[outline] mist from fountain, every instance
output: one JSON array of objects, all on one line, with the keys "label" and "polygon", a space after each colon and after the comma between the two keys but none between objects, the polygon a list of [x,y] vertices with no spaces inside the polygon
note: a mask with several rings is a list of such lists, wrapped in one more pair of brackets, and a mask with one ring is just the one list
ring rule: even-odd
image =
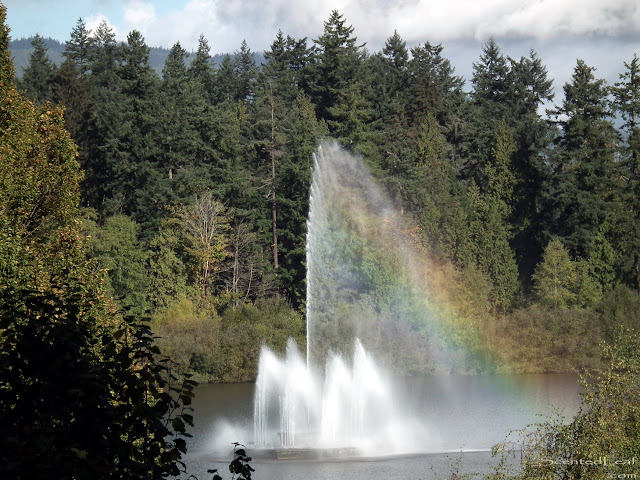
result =
[{"label": "mist from fountain", "polygon": [[[351,288],[357,288],[357,279],[351,266],[338,253],[341,243],[350,241],[342,226],[351,222],[353,205],[357,205],[380,222],[388,222],[394,212],[386,196],[376,185],[361,160],[348,154],[336,142],[322,142],[314,159],[307,237],[307,347],[305,361],[292,339],[288,343],[285,356],[281,358],[264,346],[261,351],[254,404],[254,428],[255,446],[259,448],[308,449],[353,449],[352,454],[369,455],[403,453],[428,450],[433,443],[429,433],[413,422],[411,414],[402,408],[402,400],[392,388],[390,377],[381,370],[358,337],[372,326],[365,321],[354,322],[354,312],[347,319],[340,313],[346,308],[352,308],[349,297]],[[354,201],[353,191],[358,192]],[[380,351],[380,344],[374,346]]]}]

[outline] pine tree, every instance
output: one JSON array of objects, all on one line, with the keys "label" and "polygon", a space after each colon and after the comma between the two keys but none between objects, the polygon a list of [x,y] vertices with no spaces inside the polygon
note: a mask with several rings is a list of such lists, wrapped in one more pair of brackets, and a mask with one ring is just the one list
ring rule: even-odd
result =
[{"label": "pine tree", "polygon": [[451,119],[458,104],[463,98],[462,87],[465,81],[460,77],[455,75],[455,71],[450,61],[442,56],[443,45],[432,45],[428,42],[423,45],[419,45],[411,49],[412,57],[408,65],[410,72],[410,90],[412,99],[410,112],[412,118],[419,119],[421,115],[434,115],[446,129],[445,134],[449,133]]},{"label": "pine tree", "polygon": [[474,102],[489,110],[487,117],[499,120],[507,115],[507,110],[508,104],[507,100],[509,89],[509,63],[502,53],[500,48],[494,39],[490,38],[488,42],[483,46],[482,53],[478,62],[473,62],[473,69],[472,78],[473,90],[471,95]]},{"label": "pine tree", "polygon": [[147,283],[148,277],[145,267],[147,259],[147,253],[139,242],[140,226],[127,215],[115,215],[106,219],[103,226],[99,227],[91,238],[88,245],[89,255],[98,261],[98,266],[106,271],[105,286],[108,294],[114,298],[118,299],[119,303],[136,315],[144,315],[148,308],[147,299]]},{"label": "pine tree", "polygon": [[88,205],[94,208],[100,213],[107,216],[123,211],[125,199],[115,196],[113,191],[114,183],[113,171],[123,162],[128,160],[122,158],[123,147],[122,142],[122,131],[127,126],[124,120],[125,112],[123,108],[124,101],[117,69],[121,61],[121,51],[115,39],[115,34],[109,25],[103,20],[96,30],[91,43],[91,58],[89,82],[90,102],[87,126],[77,140],[80,145],[80,150],[83,154],[80,161],[85,173],[83,185],[83,195]]},{"label": "pine tree", "polygon": [[156,235],[148,242],[147,263],[146,267],[148,288],[148,301],[153,312],[161,312],[165,310],[181,296],[185,296],[189,290],[188,285],[187,268],[179,252],[181,249],[180,236],[170,224],[163,224]]},{"label": "pine tree", "polygon": [[238,79],[235,73],[235,69],[234,62],[230,54],[225,54],[222,59],[219,66],[215,71],[214,80],[214,85],[213,104],[219,104],[223,102],[235,102],[239,88]]},{"label": "pine tree", "polygon": [[388,125],[390,119],[404,115],[409,102],[406,94],[409,72],[408,65],[409,53],[405,42],[395,30],[393,35],[386,40],[385,45],[381,53],[372,55],[367,61],[366,65],[370,75],[373,79],[366,94],[368,99],[371,103],[376,119],[380,119],[383,123]]},{"label": "pine tree", "polygon": [[[4,5],[0,5],[0,88],[3,94],[12,86],[15,73],[15,69],[11,57],[9,48],[10,42],[10,30],[6,23],[6,8]],[[5,124],[0,127],[4,128]]]},{"label": "pine tree", "polygon": [[294,101],[284,121],[283,128],[287,141],[287,147],[279,161],[276,184],[280,193],[278,202],[279,210],[278,232],[280,264],[278,275],[279,284],[289,293],[289,299],[294,306],[299,306],[306,300],[305,279],[306,275],[305,262],[307,217],[311,178],[311,160],[319,139],[325,132],[316,118],[314,105],[306,94],[300,93]]},{"label": "pine tree", "polygon": [[[313,61],[310,67],[310,91],[312,100],[316,104],[319,118],[328,122],[330,133],[335,133],[339,129],[339,134],[349,137],[352,133],[358,135],[357,129],[366,121],[363,117],[366,113],[362,91],[361,75],[362,71],[363,49],[364,45],[357,45],[357,37],[353,36],[354,28],[346,24],[346,19],[335,9],[324,24],[324,33],[315,41]],[[348,122],[349,126],[343,125]]]},{"label": "pine tree", "polygon": [[499,309],[508,309],[512,304],[519,289],[517,264],[510,243],[512,235],[509,217],[512,211],[512,202],[515,179],[512,169],[512,158],[516,149],[512,131],[503,119],[499,124],[493,142],[491,160],[485,165],[483,176],[486,180],[486,186],[482,189],[471,187],[470,192],[474,213],[470,228],[476,265],[491,279],[492,286],[491,299]]},{"label": "pine tree", "polygon": [[483,47],[479,61],[473,63],[472,83],[473,89],[470,95],[471,103],[466,117],[467,125],[464,132],[463,142],[465,143],[464,162],[462,168],[463,178],[474,181],[478,184],[482,185],[482,172],[485,164],[491,156],[491,146],[495,130],[498,122],[504,119],[510,123],[511,115],[509,104],[509,63],[492,37]]},{"label": "pine tree", "polygon": [[[89,108],[90,102],[88,81],[86,77],[81,76],[74,62],[71,58],[66,58],[58,70],[53,82],[52,89],[52,101],[57,104],[65,106],[65,121],[66,127],[73,139],[80,139],[85,128],[89,114]],[[83,152],[79,153],[84,156]]]},{"label": "pine tree", "polygon": [[91,66],[93,51],[93,39],[91,36],[91,31],[87,29],[86,24],[82,18],[79,18],[70,35],[71,38],[65,42],[65,49],[63,53],[66,58],[73,60],[79,71],[82,76],[86,76],[90,70]]},{"label": "pine tree", "polygon": [[142,236],[148,238],[150,229],[155,229],[165,206],[159,186],[154,181],[159,175],[157,162],[158,158],[157,124],[160,116],[159,91],[159,79],[149,63],[150,50],[140,32],[134,30],[127,35],[127,42],[122,45],[122,60],[117,69],[124,109],[123,118],[124,128],[120,135],[122,161],[115,165],[112,169],[115,181],[111,194],[120,199],[121,211],[130,216],[141,225],[143,231]]},{"label": "pine tree", "polygon": [[234,52],[234,70],[237,80],[237,85],[236,100],[252,103],[255,95],[255,86],[257,73],[257,69],[253,53],[248,46],[247,42],[243,39],[239,51]]},{"label": "pine tree", "polygon": [[621,277],[626,284],[636,290],[640,289],[640,209],[637,202],[640,197],[640,58],[636,54],[630,63],[624,63],[626,71],[620,75],[620,81],[616,83],[612,89],[615,107],[624,122],[622,126],[626,141],[621,146],[619,160],[616,164],[616,169],[622,181],[621,204],[615,216],[616,220],[615,233],[617,248],[622,254],[620,258],[620,265]]},{"label": "pine tree", "polygon": [[514,131],[516,150],[513,157],[513,172],[516,178],[516,184],[514,198],[514,211],[511,219],[514,231],[513,245],[517,255],[521,278],[527,284],[535,266],[540,260],[546,241],[543,231],[544,219],[539,215],[546,181],[551,174],[546,158],[546,150],[552,139],[553,127],[537,113],[544,103],[553,99],[551,80],[547,78],[547,72],[541,60],[533,50],[528,57],[523,57],[517,61],[511,59],[509,102],[512,113],[510,124]]},{"label": "pine tree", "polygon": [[211,187],[212,179],[209,170],[213,161],[209,138],[216,136],[216,127],[210,124],[212,114],[207,101],[207,94],[204,83],[198,79],[192,77],[186,65],[187,52],[177,42],[170,51],[164,66],[157,129],[154,135],[158,140],[158,162],[155,183],[148,191],[149,196],[147,203],[164,207],[174,202],[187,203],[194,194]]},{"label": "pine tree", "polygon": [[556,308],[571,306],[576,300],[576,291],[578,288],[578,274],[575,266],[571,260],[569,253],[560,240],[554,239],[549,243],[545,249],[542,260],[538,265],[533,276],[535,293],[543,303]]},{"label": "pine tree", "polygon": [[56,67],[47,55],[47,48],[43,38],[36,34],[31,43],[33,50],[30,57],[28,66],[24,70],[23,75],[19,85],[25,91],[25,95],[39,105],[43,104],[47,101],[51,99],[51,88],[56,71]]},{"label": "pine tree", "polygon": [[207,40],[204,35],[200,35],[198,43],[198,48],[195,57],[189,66],[188,71],[191,78],[202,83],[207,94],[207,98],[211,101],[214,94],[214,75],[209,45]]},{"label": "pine tree", "polygon": [[589,254],[589,247],[598,228],[605,222],[615,209],[615,195],[619,187],[615,174],[615,147],[618,140],[611,120],[612,114],[607,96],[608,92],[604,80],[594,78],[594,69],[579,59],[570,83],[564,85],[565,98],[562,105],[551,112],[555,116],[563,134],[556,139],[555,168],[549,200],[553,205],[552,232],[560,237],[573,255],[584,257]]},{"label": "pine tree", "polygon": [[263,52],[267,63],[262,66],[259,82],[263,84],[269,80],[276,88],[277,96],[284,105],[291,105],[304,85],[305,81],[305,70],[310,60],[310,50],[306,45],[306,38],[297,40],[290,36],[284,37],[283,31],[278,31],[276,38],[272,44],[270,50]]}]

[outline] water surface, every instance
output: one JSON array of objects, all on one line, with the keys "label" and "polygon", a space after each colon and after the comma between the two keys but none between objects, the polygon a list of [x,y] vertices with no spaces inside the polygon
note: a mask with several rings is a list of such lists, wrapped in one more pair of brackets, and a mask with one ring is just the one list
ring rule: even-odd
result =
[{"label": "water surface", "polygon": [[[252,462],[257,480],[302,480],[323,479],[342,480],[403,479],[407,478],[422,479],[450,478],[452,472],[465,473],[486,473],[492,460],[489,451],[494,444],[504,441],[512,430],[520,429],[558,413],[569,418],[577,412],[580,402],[576,375],[548,375],[463,376],[453,376],[393,379],[401,407],[414,414],[413,421],[407,428],[427,433],[425,445],[406,445],[413,454],[326,461],[281,462],[262,460]],[[196,390],[193,437],[188,444],[189,452],[186,460],[190,472],[202,479],[211,477],[205,472],[209,468],[219,468],[224,479],[231,478],[227,468],[233,449],[231,443],[236,441],[247,445],[250,456],[253,439],[253,402],[254,384],[227,384],[223,385],[201,385]],[[407,432],[407,438],[415,438],[414,432]]]}]

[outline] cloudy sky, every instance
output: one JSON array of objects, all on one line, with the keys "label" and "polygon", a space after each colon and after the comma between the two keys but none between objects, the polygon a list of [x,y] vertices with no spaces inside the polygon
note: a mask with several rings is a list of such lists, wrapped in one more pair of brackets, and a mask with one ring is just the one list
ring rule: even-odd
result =
[{"label": "cloudy sky", "polygon": [[236,51],[244,38],[253,51],[268,49],[278,30],[297,38],[316,38],[322,33],[323,23],[335,8],[355,27],[355,33],[371,52],[380,50],[395,28],[409,46],[429,41],[443,44],[445,56],[451,60],[459,74],[469,79],[473,62],[478,60],[483,43],[492,35],[506,54],[516,58],[528,54],[532,48],[540,55],[556,85],[556,93],[561,93],[561,85],[569,79],[578,57],[598,68],[597,75],[613,83],[635,53],[640,54],[640,2],[636,0],[4,0],[8,13],[7,21],[13,38],[27,37],[36,33],[63,41],[67,39],[78,18],[82,17],[91,29],[103,19],[108,20],[120,40],[132,29],[142,31],[148,45],[170,47],[178,40],[187,50],[195,50],[201,32],[208,40],[213,53]]}]

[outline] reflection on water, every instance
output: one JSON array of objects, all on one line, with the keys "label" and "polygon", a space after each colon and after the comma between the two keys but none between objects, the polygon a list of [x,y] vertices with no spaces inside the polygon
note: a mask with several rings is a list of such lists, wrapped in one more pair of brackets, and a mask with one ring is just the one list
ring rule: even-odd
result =
[{"label": "reflection on water", "polygon": [[[271,462],[253,462],[261,480],[293,478],[297,480],[327,478],[334,480],[348,478],[352,480],[378,478],[445,478],[452,468],[452,464],[461,463],[463,471],[486,471],[490,456],[487,452],[493,445],[504,440],[509,432],[543,420],[557,411],[568,419],[576,413],[580,403],[576,375],[506,375],[502,376],[452,376],[396,379],[393,384],[402,407],[415,414],[415,429],[427,429],[432,440],[430,450],[423,455],[402,457],[295,463]],[[193,437],[188,444],[189,453],[186,460],[190,472],[207,479],[206,468],[218,468],[225,473],[233,449],[231,443],[236,441],[247,445],[250,456],[253,439],[253,384],[200,385],[196,390]],[[434,452],[483,451],[476,453],[465,453],[459,461],[455,455],[433,455]]]}]

